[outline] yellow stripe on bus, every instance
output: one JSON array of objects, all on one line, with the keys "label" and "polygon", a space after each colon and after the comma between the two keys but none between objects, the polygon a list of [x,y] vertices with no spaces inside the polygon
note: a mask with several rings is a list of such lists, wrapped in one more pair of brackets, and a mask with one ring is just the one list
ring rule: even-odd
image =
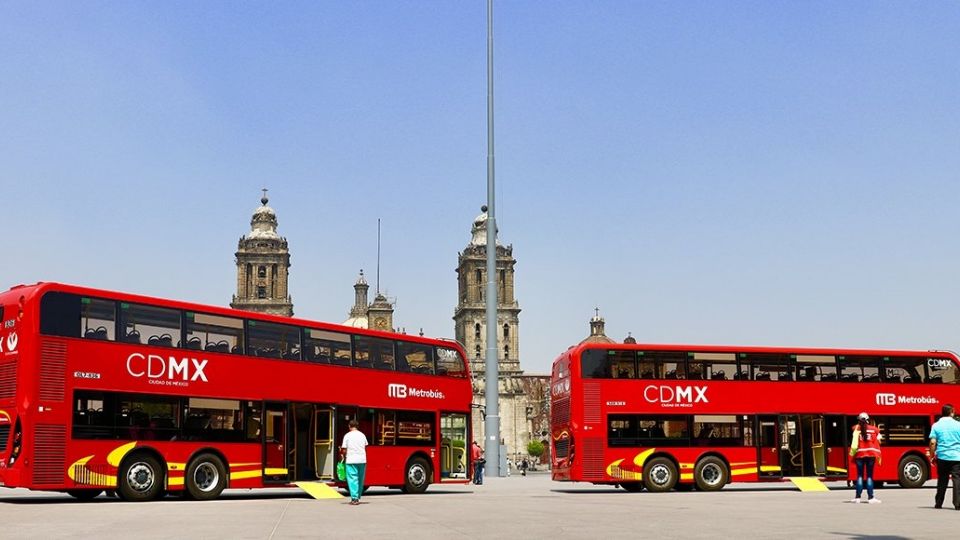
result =
[{"label": "yellow stripe on bus", "polygon": [[288,469],[284,468],[266,468],[263,470],[263,474],[268,475],[283,475],[288,473]]},{"label": "yellow stripe on bus", "polygon": [[107,459],[108,464],[114,467],[119,467],[120,463],[125,455],[136,446],[137,442],[135,441],[121,446],[115,449],[108,454]]},{"label": "yellow stripe on bus", "polygon": [[[250,471],[246,471],[230,472],[230,480],[239,480],[251,478],[257,478],[262,476],[261,471],[257,470]],[[286,471],[284,468],[284,474]]]}]

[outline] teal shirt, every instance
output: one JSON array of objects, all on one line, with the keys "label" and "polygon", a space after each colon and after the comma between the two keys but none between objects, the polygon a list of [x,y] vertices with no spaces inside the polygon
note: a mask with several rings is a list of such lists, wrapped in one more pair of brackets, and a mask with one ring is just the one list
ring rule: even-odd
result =
[{"label": "teal shirt", "polygon": [[960,461],[960,422],[950,417],[943,417],[934,424],[931,431],[930,438],[937,440],[936,453],[936,457],[941,460],[950,461]]}]

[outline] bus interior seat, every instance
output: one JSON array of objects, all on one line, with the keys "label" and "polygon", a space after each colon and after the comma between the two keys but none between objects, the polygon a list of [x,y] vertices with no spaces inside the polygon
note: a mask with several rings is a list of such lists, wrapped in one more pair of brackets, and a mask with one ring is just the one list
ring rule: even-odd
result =
[{"label": "bus interior seat", "polygon": [[769,372],[763,371],[758,371],[755,376],[755,380],[768,380],[768,382],[771,378],[771,374]]},{"label": "bus interior seat", "polygon": [[712,375],[712,379],[715,380],[726,380],[725,370],[716,370]]},{"label": "bus interior seat", "polygon": [[141,335],[139,331],[134,329],[127,333],[124,342],[130,343],[141,344]]},{"label": "bus interior seat", "polygon": [[835,373],[826,373],[821,376],[820,380],[823,381],[836,381],[837,379],[837,374]]},{"label": "bus interior seat", "polygon": [[147,344],[151,346],[155,346],[160,344],[160,340],[159,336],[153,335],[148,338]]},{"label": "bus interior seat", "polygon": [[630,370],[629,370],[625,368],[621,368],[619,369],[618,370],[618,374],[617,378],[632,378],[631,375]]},{"label": "bus interior seat", "polygon": [[923,382],[922,378],[918,375],[913,375],[906,378],[905,378],[903,382],[910,383],[918,383]]},{"label": "bus interior seat", "polygon": [[850,382],[859,382],[860,378],[859,374],[853,373],[849,373],[847,374],[842,374],[841,377],[841,381]]},{"label": "bus interior seat", "polygon": [[293,349],[288,352],[282,354],[282,359],[293,360],[300,360],[300,354],[298,349]]},{"label": "bus interior seat", "polygon": [[105,326],[100,326],[95,329],[89,328],[85,331],[84,337],[89,339],[106,340],[108,339],[108,332]]},{"label": "bus interior seat", "polygon": [[691,371],[688,378],[691,380],[702,380],[702,374],[698,371]]},{"label": "bus interior seat", "polygon": [[943,379],[941,375],[936,375],[934,376],[930,376],[927,381],[929,383],[942,383]]},{"label": "bus interior seat", "polygon": [[653,379],[654,377],[654,372],[652,371],[645,371],[641,374],[641,378],[646,379]]},{"label": "bus interior seat", "polygon": [[216,350],[216,343],[211,342],[207,342],[203,350],[209,352],[215,352]]},{"label": "bus interior seat", "polygon": [[886,372],[886,380],[889,382],[895,382],[899,383],[904,381],[901,375],[892,371],[891,369]]},{"label": "bus interior seat", "polygon": [[161,346],[172,347],[173,343],[172,336],[169,334],[162,334],[159,338],[159,343]]},{"label": "bus interior seat", "polygon": [[879,374],[870,374],[872,375],[867,375],[863,377],[863,382],[879,382],[880,378]]},{"label": "bus interior seat", "polygon": [[202,350],[202,345],[201,341],[199,337],[192,337],[187,340],[186,347],[187,349],[196,350]]},{"label": "bus interior seat", "polygon": [[226,340],[221,340],[216,343],[215,347],[215,351],[221,353],[230,353],[230,343]]},{"label": "bus interior seat", "polygon": [[784,372],[780,372],[778,375],[778,380],[787,381],[791,381],[793,380],[793,376],[792,372],[788,371]]},{"label": "bus interior seat", "polygon": [[676,370],[671,370],[666,372],[664,378],[667,379],[677,379],[677,374]]}]

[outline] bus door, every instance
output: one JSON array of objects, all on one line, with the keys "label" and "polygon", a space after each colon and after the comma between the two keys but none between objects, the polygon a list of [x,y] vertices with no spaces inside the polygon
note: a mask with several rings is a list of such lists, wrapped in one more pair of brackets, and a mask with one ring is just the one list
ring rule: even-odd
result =
[{"label": "bus door", "polygon": [[800,417],[796,415],[779,415],[779,432],[780,464],[783,477],[796,476],[804,476],[804,448]]},{"label": "bus door", "polygon": [[467,415],[462,413],[450,413],[440,412],[441,435],[440,446],[440,467],[441,481],[450,480],[462,480],[467,478],[467,454],[469,441],[468,432]]},{"label": "bus door", "polygon": [[335,428],[335,410],[327,406],[317,406],[314,415],[314,440],[313,449],[316,478],[324,480],[333,480],[336,461],[336,446],[334,438]]},{"label": "bus door", "polygon": [[289,482],[287,450],[288,444],[287,440],[288,428],[288,403],[266,403],[264,411],[264,468],[263,475],[264,483],[285,483]]},{"label": "bus door", "polygon": [[[811,416],[809,419],[809,436],[812,460],[812,475],[821,476],[825,476],[827,471],[826,466],[827,452],[824,437],[824,418],[821,416]],[[808,425],[805,420],[804,426]]]},{"label": "bus door", "polygon": [[758,478],[781,478],[783,475],[781,466],[780,451],[780,439],[779,418],[776,416],[759,416],[758,459]]},{"label": "bus door", "polygon": [[847,451],[848,446],[845,416],[839,415],[825,415],[824,420],[824,440],[826,448],[826,476],[835,478],[846,479],[849,461]]}]

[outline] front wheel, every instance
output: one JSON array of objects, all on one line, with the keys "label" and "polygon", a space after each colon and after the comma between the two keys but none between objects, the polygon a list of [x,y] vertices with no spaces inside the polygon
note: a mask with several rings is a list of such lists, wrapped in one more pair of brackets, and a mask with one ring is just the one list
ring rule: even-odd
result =
[{"label": "front wheel", "polygon": [[914,488],[922,486],[927,480],[929,476],[929,470],[926,460],[914,455],[905,457],[900,463],[899,468],[899,484],[905,488]]},{"label": "front wheel", "polygon": [[670,491],[677,484],[678,478],[677,468],[671,460],[665,457],[657,457],[647,462],[644,468],[643,477],[645,485],[650,492],[663,492]]},{"label": "front wheel", "polygon": [[422,458],[417,457],[413,459],[408,463],[405,476],[405,483],[403,489],[404,493],[423,493],[427,488],[430,483],[431,473],[430,465]]},{"label": "front wheel", "polygon": [[125,501],[148,501],[157,498],[162,491],[164,479],[163,472],[157,459],[147,454],[136,454],[127,458],[121,465],[118,477],[118,495]]},{"label": "front wheel", "polygon": [[226,469],[220,458],[213,454],[205,453],[196,457],[188,466],[185,482],[187,492],[191,498],[199,500],[208,500],[217,498],[226,486]]}]

